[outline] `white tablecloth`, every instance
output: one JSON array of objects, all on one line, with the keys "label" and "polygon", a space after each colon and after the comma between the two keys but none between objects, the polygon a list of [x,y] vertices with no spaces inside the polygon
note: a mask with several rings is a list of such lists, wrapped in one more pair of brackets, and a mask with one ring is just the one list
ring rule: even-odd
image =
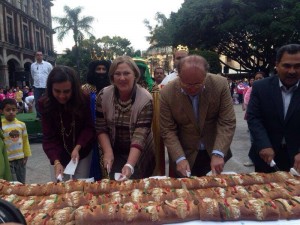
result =
[{"label": "white tablecloth", "polygon": [[207,221],[193,221],[181,223],[167,224],[165,225],[259,225],[257,224],[264,225],[300,225],[300,217],[299,220],[287,220],[269,221],[262,221],[264,222],[258,221],[231,221],[221,222],[211,221],[213,222]]}]

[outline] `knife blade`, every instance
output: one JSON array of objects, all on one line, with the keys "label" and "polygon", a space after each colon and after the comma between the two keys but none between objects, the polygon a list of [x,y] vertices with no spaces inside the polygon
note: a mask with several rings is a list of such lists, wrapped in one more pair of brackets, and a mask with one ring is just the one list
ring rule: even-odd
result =
[{"label": "knife blade", "polygon": [[270,164],[270,168],[271,167],[276,171],[280,171],[279,167],[277,166],[274,160],[272,160]]},{"label": "knife blade", "polygon": [[108,178],[110,179],[110,174],[111,170],[108,164],[107,165],[106,169],[107,169]]},{"label": "knife blade", "polygon": [[291,174],[295,176],[300,176],[300,174],[293,168],[291,168],[290,171]]}]

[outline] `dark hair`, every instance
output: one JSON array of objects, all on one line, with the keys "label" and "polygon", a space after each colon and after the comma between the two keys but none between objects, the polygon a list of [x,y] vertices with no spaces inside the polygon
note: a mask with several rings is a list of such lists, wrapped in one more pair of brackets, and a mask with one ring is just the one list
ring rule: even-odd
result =
[{"label": "dark hair", "polygon": [[107,75],[111,64],[111,62],[106,60],[96,60],[91,62],[90,61],[88,68],[87,78],[87,82],[94,85],[96,84],[94,78],[96,76],[95,71],[98,65],[104,65],[107,71]]},{"label": "dark hair", "polygon": [[283,55],[283,54],[287,52],[289,54],[295,54],[299,52],[300,52],[300,45],[298,44],[287,44],[289,45],[285,45],[279,48],[276,55],[276,63],[279,63],[280,62]]},{"label": "dark hair", "polygon": [[157,69],[162,69],[164,73],[164,68],[160,67],[156,67],[154,70],[154,74],[155,74]]},{"label": "dark hair", "polygon": [[43,55],[43,51],[41,50],[37,50],[36,52],[35,50],[35,55],[39,52],[41,52]]},{"label": "dark hair", "polygon": [[15,99],[7,98],[5,99],[1,102],[1,107],[0,105],[1,109],[2,111],[4,109],[6,105],[15,105],[17,108],[17,103]]},{"label": "dark hair", "polygon": [[261,74],[264,78],[266,76],[265,72],[261,71],[257,71],[254,75],[253,77],[254,79],[256,75],[259,74]]},{"label": "dark hair", "polygon": [[84,105],[85,99],[83,92],[82,92],[80,83],[76,73],[75,70],[70,67],[66,66],[57,66],[52,69],[52,70],[49,75],[47,81],[46,91],[44,99],[45,113],[51,113],[54,111],[56,111],[59,104],[55,97],[53,95],[53,91],[52,91],[54,82],[55,83],[60,83],[68,81],[71,83],[72,93],[70,100],[66,103],[65,107],[69,110],[71,110],[77,115],[81,115],[80,109],[85,106]]},{"label": "dark hair", "polygon": [[[6,105],[15,105],[17,108],[17,103],[15,99],[6,98],[5,100],[4,98],[4,100],[0,102],[0,109],[2,110],[4,109]],[[0,128],[2,131],[2,126],[1,115],[0,116]]]},{"label": "dark hair", "polygon": [[[87,77],[87,83],[91,84],[96,86],[97,92],[97,93],[102,89],[105,87],[110,85],[110,80],[108,74],[108,72],[110,68],[111,62],[107,60],[96,60],[89,63]],[[96,68],[100,65],[103,65],[106,69],[106,73],[104,73],[100,75],[95,72]]]}]

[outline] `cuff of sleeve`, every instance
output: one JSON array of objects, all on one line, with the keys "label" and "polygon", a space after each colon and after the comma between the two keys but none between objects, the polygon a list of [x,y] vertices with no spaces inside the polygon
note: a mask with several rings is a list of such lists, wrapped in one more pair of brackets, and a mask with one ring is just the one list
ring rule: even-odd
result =
[{"label": "cuff of sleeve", "polygon": [[224,158],[224,153],[219,150],[213,150],[212,153],[212,155],[216,155],[221,157]]},{"label": "cuff of sleeve", "polygon": [[132,145],[129,147],[133,147],[139,149],[140,151],[144,150],[141,148],[143,147],[137,144],[131,144]]},{"label": "cuff of sleeve", "polygon": [[183,160],[186,160],[186,157],[184,156],[179,157],[176,161],[176,165],[177,164]]}]

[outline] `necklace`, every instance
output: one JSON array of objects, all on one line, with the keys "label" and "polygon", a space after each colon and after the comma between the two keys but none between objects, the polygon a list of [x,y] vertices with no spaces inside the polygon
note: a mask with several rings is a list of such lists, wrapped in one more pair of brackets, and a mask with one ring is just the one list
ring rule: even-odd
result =
[{"label": "necklace", "polygon": [[131,98],[127,101],[121,101],[120,99],[116,99],[115,103],[116,107],[119,111],[125,113],[123,112],[128,112],[130,109],[132,105],[132,100]]},{"label": "necklace", "polygon": [[63,124],[62,115],[60,111],[59,113],[60,117],[61,129],[61,133],[63,141],[64,148],[70,156],[72,151],[70,152],[68,149],[68,147],[65,140],[65,135],[68,138],[72,133],[73,135],[73,143],[72,150],[75,146],[75,121],[73,113],[72,115],[72,119],[71,126],[69,132],[66,131],[66,129]]},{"label": "necklace", "polygon": [[128,106],[126,105],[131,104],[132,100],[131,97],[129,100],[125,101],[123,101],[120,99],[117,100],[121,106]]}]

